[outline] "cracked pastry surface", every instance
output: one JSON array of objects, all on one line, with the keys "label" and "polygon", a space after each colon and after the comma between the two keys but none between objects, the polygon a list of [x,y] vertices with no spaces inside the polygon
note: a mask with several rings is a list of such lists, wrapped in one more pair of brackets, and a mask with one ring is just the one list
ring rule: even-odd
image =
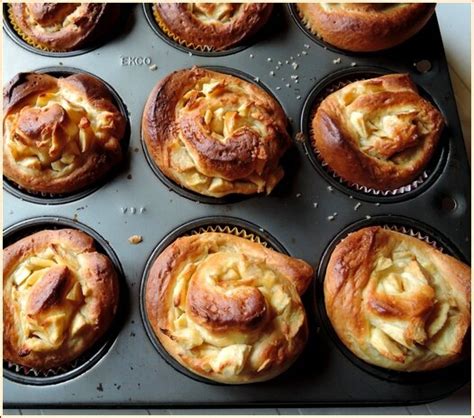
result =
[{"label": "cracked pastry surface", "polygon": [[392,74],[351,83],[331,94],[321,102],[311,122],[313,147],[320,156],[336,174],[351,183],[379,190],[391,190],[407,185],[419,177],[432,157],[441,136],[444,123],[441,113],[429,102],[420,96],[415,85],[407,74]]},{"label": "cracked pastry surface", "polygon": [[300,298],[311,281],[313,269],[302,260],[295,259],[266,248],[262,245],[230,234],[209,232],[177,239],[158,256],[149,273],[146,286],[146,313],[154,332],[170,355],[188,369],[201,376],[223,383],[241,384],[267,380],[285,371],[302,351],[307,340],[308,330],[305,310]]},{"label": "cracked pastry surface", "polygon": [[41,231],[28,236],[5,248],[4,253],[3,284],[3,315],[4,319],[3,352],[5,360],[39,370],[44,370],[64,365],[77,358],[95,343],[107,330],[116,312],[119,292],[117,275],[109,258],[96,251],[94,240],[83,232],[71,229]]},{"label": "cracked pastry surface", "polygon": [[142,124],[142,136],[151,157],[165,175],[183,187],[203,195],[218,197],[234,194],[270,193],[285,173],[279,163],[280,158],[290,145],[291,140],[287,131],[287,119],[280,105],[260,87],[234,76],[196,67],[171,73],[155,87],[149,97],[144,110]]},{"label": "cracked pastry surface", "polygon": [[30,191],[57,194],[77,191],[99,180],[122,159],[121,141],[125,132],[126,123],[125,118],[115,105],[112,96],[101,81],[85,73],[80,73],[58,78],[47,74],[33,73],[19,73],[3,90],[3,127],[4,131],[3,146],[4,175],[20,186]]},{"label": "cracked pastry surface", "polygon": [[446,255],[420,239],[379,227],[368,227],[350,234],[337,245],[331,256],[326,272],[324,287],[326,311],[335,330],[342,342],[358,357],[377,366],[400,371],[422,371],[438,369],[449,365],[462,358],[463,343],[470,324],[470,305],[471,271],[469,267],[451,256]]},{"label": "cracked pastry surface", "polygon": [[71,51],[89,45],[100,37],[106,34],[118,19],[120,6],[116,4],[94,3],[11,3],[9,7],[9,16],[17,32],[31,45],[52,51]]},{"label": "cracked pastry surface", "polygon": [[237,45],[253,36],[267,21],[271,14],[273,5],[261,3],[158,3],[153,6],[156,20],[161,29],[173,40],[190,48],[196,49],[218,51],[225,50]]},{"label": "cracked pastry surface", "polygon": [[406,41],[423,28],[434,12],[435,4],[425,3],[299,3],[296,8],[303,22],[316,36],[320,37],[326,42],[342,49],[355,52],[373,52],[393,47]]}]

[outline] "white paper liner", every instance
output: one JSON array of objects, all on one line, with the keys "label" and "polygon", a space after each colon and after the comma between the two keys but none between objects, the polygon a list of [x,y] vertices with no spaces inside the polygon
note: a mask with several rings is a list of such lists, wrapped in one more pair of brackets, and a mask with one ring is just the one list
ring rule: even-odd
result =
[{"label": "white paper liner", "polygon": [[403,226],[399,225],[390,225],[384,224],[380,226],[385,229],[405,234],[410,236],[421,240],[427,243],[439,251],[445,253],[444,247],[439,244],[436,240],[428,235],[410,227]]},{"label": "white paper liner", "polygon": [[209,225],[207,226],[203,226],[196,228],[185,234],[186,235],[195,235],[207,232],[213,232],[226,233],[234,235],[251,241],[262,245],[267,248],[271,248],[271,245],[258,235],[251,232],[242,227],[227,225]]},{"label": "white paper liner", "polygon": [[8,370],[22,376],[29,377],[49,377],[58,376],[62,374],[66,373],[75,369],[87,361],[88,357],[83,356],[67,364],[53,368],[45,370],[40,370],[17,364],[12,362],[4,361],[4,368],[6,367]]}]

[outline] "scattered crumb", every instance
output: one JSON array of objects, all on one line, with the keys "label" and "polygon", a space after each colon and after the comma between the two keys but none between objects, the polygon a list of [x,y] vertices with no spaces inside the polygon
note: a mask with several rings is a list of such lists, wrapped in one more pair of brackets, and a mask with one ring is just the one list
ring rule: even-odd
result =
[{"label": "scattered crumb", "polygon": [[290,84],[288,82],[285,86],[288,88],[290,88]]},{"label": "scattered crumb", "polygon": [[378,206],[376,207],[380,206],[380,203],[376,202],[378,203],[375,203],[375,206]]},{"label": "scattered crumb", "polygon": [[267,60],[267,62],[272,62],[272,58],[268,57]]},{"label": "scattered crumb", "polygon": [[294,82],[296,84],[300,83],[299,82],[298,79],[295,79]]},{"label": "scattered crumb", "polygon": [[348,197],[351,199],[353,199],[353,196],[351,195]]},{"label": "scattered crumb", "polygon": [[275,69],[278,70],[280,69],[280,66],[276,65],[278,66],[275,66]]},{"label": "scattered crumb", "polygon": [[281,67],[282,63],[281,61],[280,61],[278,61],[278,65],[280,65]]},{"label": "scattered crumb", "polygon": [[327,217],[327,220],[332,221],[336,218],[335,217],[334,215],[331,215]]},{"label": "scattered crumb", "polygon": [[259,77],[256,77],[253,79],[257,82],[259,82],[260,81]]},{"label": "scattered crumb", "polygon": [[308,44],[304,44],[304,48],[309,49],[310,47],[310,45]]},{"label": "scattered crumb", "polygon": [[318,202],[313,202],[313,207],[316,208],[318,207]]},{"label": "scattered crumb", "polygon": [[269,75],[270,73],[270,77],[271,75],[272,77],[276,74],[275,73],[274,71],[270,71]]},{"label": "scattered crumb", "polygon": [[149,66],[149,69],[152,71],[156,71],[158,68],[156,64],[153,64]]},{"label": "scattered crumb", "polygon": [[282,87],[278,86],[274,88],[277,90],[280,90],[281,88]]},{"label": "scattered crumb", "polygon": [[294,58],[293,56],[292,56],[290,56],[290,60],[292,60],[293,62]]},{"label": "scattered crumb", "polygon": [[302,195],[302,193],[297,193],[296,196],[296,198],[300,198]]},{"label": "scattered crumb", "polygon": [[297,57],[300,57],[300,53],[297,53]]},{"label": "scattered crumb", "polygon": [[356,62],[352,62],[350,65],[353,67],[354,67],[358,64]]},{"label": "scattered crumb", "polygon": [[294,61],[291,65],[293,69],[294,70],[295,70],[300,66],[295,62]]},{"label": "scattered crumb", "polygon": [[305,51],[302,51],[301,53],[302,55],[306,55],[309,54]]},{"label": "scattered crumb", "polygon": [[290,78],[294,80],[298,79],[299,76],[297,75],[291,75]]},{"label": "scattered crumb", "polygon": [[297,132],[295,136],[295,140],[298,142],[303,142],[305,141],[305,137],[303,133],[304,132]]},{"label": "scattered crumb", "polygon": [[190,56],[193,56],[192,52],[188,52],[189,57]]},{"label": "scattered crumb", "polygon": [[287,60],[285,60],[285,64],[289,64],[289,61]]},{"label": "scattered crumb", "polygon": [[371,216],[370,215],[366,215],[365,219],[366,218],[367,219],[371,219]]},{"label": "scattered crumb", "polygon": [[297,95],[299,96],[296,96],[296,99],[299,100],[301,99],[301,96]]},{"label": "scattered crumb", "polygon": [[252,54],[249,55],[250,58],[254,58],[254,55]]},{"label": "scattered crumb", "polygon": [[354,210],[357,211],[361,205],[361,203],[359,202],[354,206]]},{"label": "scattered crumb", "polygon": [[333,64],[337,64],[341,63],[341,58],[337,58],[333,60]]},{"label": "scattered crumb", "polygon": [[128,238],[129,243],[135,245],[141,243],[143,240],[142,236],[138,235],[133,235]]},{"label": "scattered crumb", "polygon": [[332,186],[328,185],[330,186],[327,186],[327,190],[330,192],[334,192],[332,191],[334,190]]}]

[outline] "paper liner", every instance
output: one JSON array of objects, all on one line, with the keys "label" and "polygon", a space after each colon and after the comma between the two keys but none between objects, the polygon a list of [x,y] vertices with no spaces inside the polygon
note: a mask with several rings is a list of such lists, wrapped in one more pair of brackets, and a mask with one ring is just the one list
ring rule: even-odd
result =
[{"label": "paper liner", "polygon": [[[338,182],[347,187],[363,193],[375,196],[397,196],[414,190],[424,183],[429,176],[429,172],[425,169],[420,175],[420,176],[410,183],[395,189],[385,190],[381,190],[357,184],[344,179],[334,172],[328,164],[324,160],[320,153],[316,148],[313,142],[314,133],[313,131],[312,124],[310,123],[309,130],[310,138],[309,138],[311,149],[322,167]],[[360,81],[368,79],[368,77],[358,76],[354,73],[354,77],[347,76],[344,80],[338,80],[328,86],[321,91],[313,102],[309,120],[311,122],[313,120],[317,110],[324,99],[333,93],[354,82]]]},{"label": "paper liner", "polygon": [[89,358],[83,355],[69,363],[54,368],[43,370],[36,369],[14,363],[8,361],[4,361],[4,368],[10,371],[23,376],[28,377],[47,377],[58,376],[65,373],[69,372],[75,369],[85,363]]},{"label": "paper liner", "polygon": [[8,8],[8,17],[9,21],[17,35],[24,41],[31,46],[37,49],[47,52],[66,52],[63,50],[57,50],[45,47],[45,46],[39,44],[22,31],[18,26],[13,15],[12,7],[9,3]]},{"label": "paper liner", "polygon": [[444,247],[439,244],[435,239],[428,235],[424,233],[410,227],[403,226],[394,224],[390,225],[384,224],[380,226],[385,229],[405,234],[410,236],[421,240],[427,243],[434,248],[443,253],[445,253]]},{"label": "paper liner", "polygon": [[243,228],[235,226],[223,225],[211,225],[207,226],[202,226],[192,230],[184,235],[195,235],[207,232],[213,232],[226,233],[234,235],[251,241],[262,245],[267,248],[271,247],[268,242],[259,236]]},{"label": "paper liner", "polygon": [[190,42],[186,41],[182,39],[178,36],[170,31],[166,24],[162,19],[157,9],[153,5],[152,9],[154,18],[160,30],[169,38],[180,45],[187,47],[187,48],[203,52],[213,52],[216,50],[210,46],[206,45],[196,45]]}]

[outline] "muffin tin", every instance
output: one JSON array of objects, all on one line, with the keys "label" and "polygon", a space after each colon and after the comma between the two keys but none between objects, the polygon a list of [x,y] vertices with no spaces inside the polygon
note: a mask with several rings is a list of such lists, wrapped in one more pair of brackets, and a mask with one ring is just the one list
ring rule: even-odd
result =
[{"label": "muffin tin", "polygon": [[[20,198],[4,183],[4,217],[6,244],[27,224],[42,227],[61,227],[64,222],[95,231],[116,254],[124,272],[121,316],[106,340],[105,346],[88,366],[49,381],[40,376],[27,379],[4,365],[4,408],[70,407],[152,407],[361,405],[416,404],[444,397],[469,381],[469,360],[444,370],[420,375],[387,372],[361,362],[341,346],[325,319],[321,304],[321,285],[326,249],[349,228],[369,224],[405,226],[425,234],[446,250],[470,262],[470,179],[468,163],[436,17],[417,35],[402,46],[375,54],[348,54],[325,46],[300,29],[290,6],[278,4],[267,26],[246,48],[223,55],[197,54],[174,47],[155,33],[146,17],[147,5],[130,5],[130,15],[120,34],[94,50],[75,56],[50,56],[24,49],[9,36],[4,36],[5,83],[18,72],[57,67],[70,67],[92,73],[111,85],[128,110],[131,134],[126,161],[117,173],[89,194],[53,203],[50,198],[38,196],[33,201]],[[269,382],[240,386],[210,384],[181,373],[148,335],[140,291],[147,265],[160,248],[159,244],[190,228],[211,224],[248,229],[269,243],[311,263],[317,272],[313,286],[304,296],[311,329],[308,344],[300,358],[287,372]],[[221,67],[244,74],[267,88],[282,105],[290,120],[295,145],[284,158],[285,177],[271,195],[212,200],[178,192],[177,186],[161,181],[145,155],[140,135],[141,116],[145,102],[154,85],[172,71],[193,66]],[[447,121],[437,160],[427,180],[413,191],[391,196],[368,194],[340,183],[316,165],[307,142],[307,108],[316,99],[322,85],[337,75],[357,76],[373,66],[384,72],[409,72],[419,87],[440,109]],[[127,239],[133,235],[141,235],[144,241],[134,246]],[[420,62],[428,62],[431,67],[421,66]]]}]

